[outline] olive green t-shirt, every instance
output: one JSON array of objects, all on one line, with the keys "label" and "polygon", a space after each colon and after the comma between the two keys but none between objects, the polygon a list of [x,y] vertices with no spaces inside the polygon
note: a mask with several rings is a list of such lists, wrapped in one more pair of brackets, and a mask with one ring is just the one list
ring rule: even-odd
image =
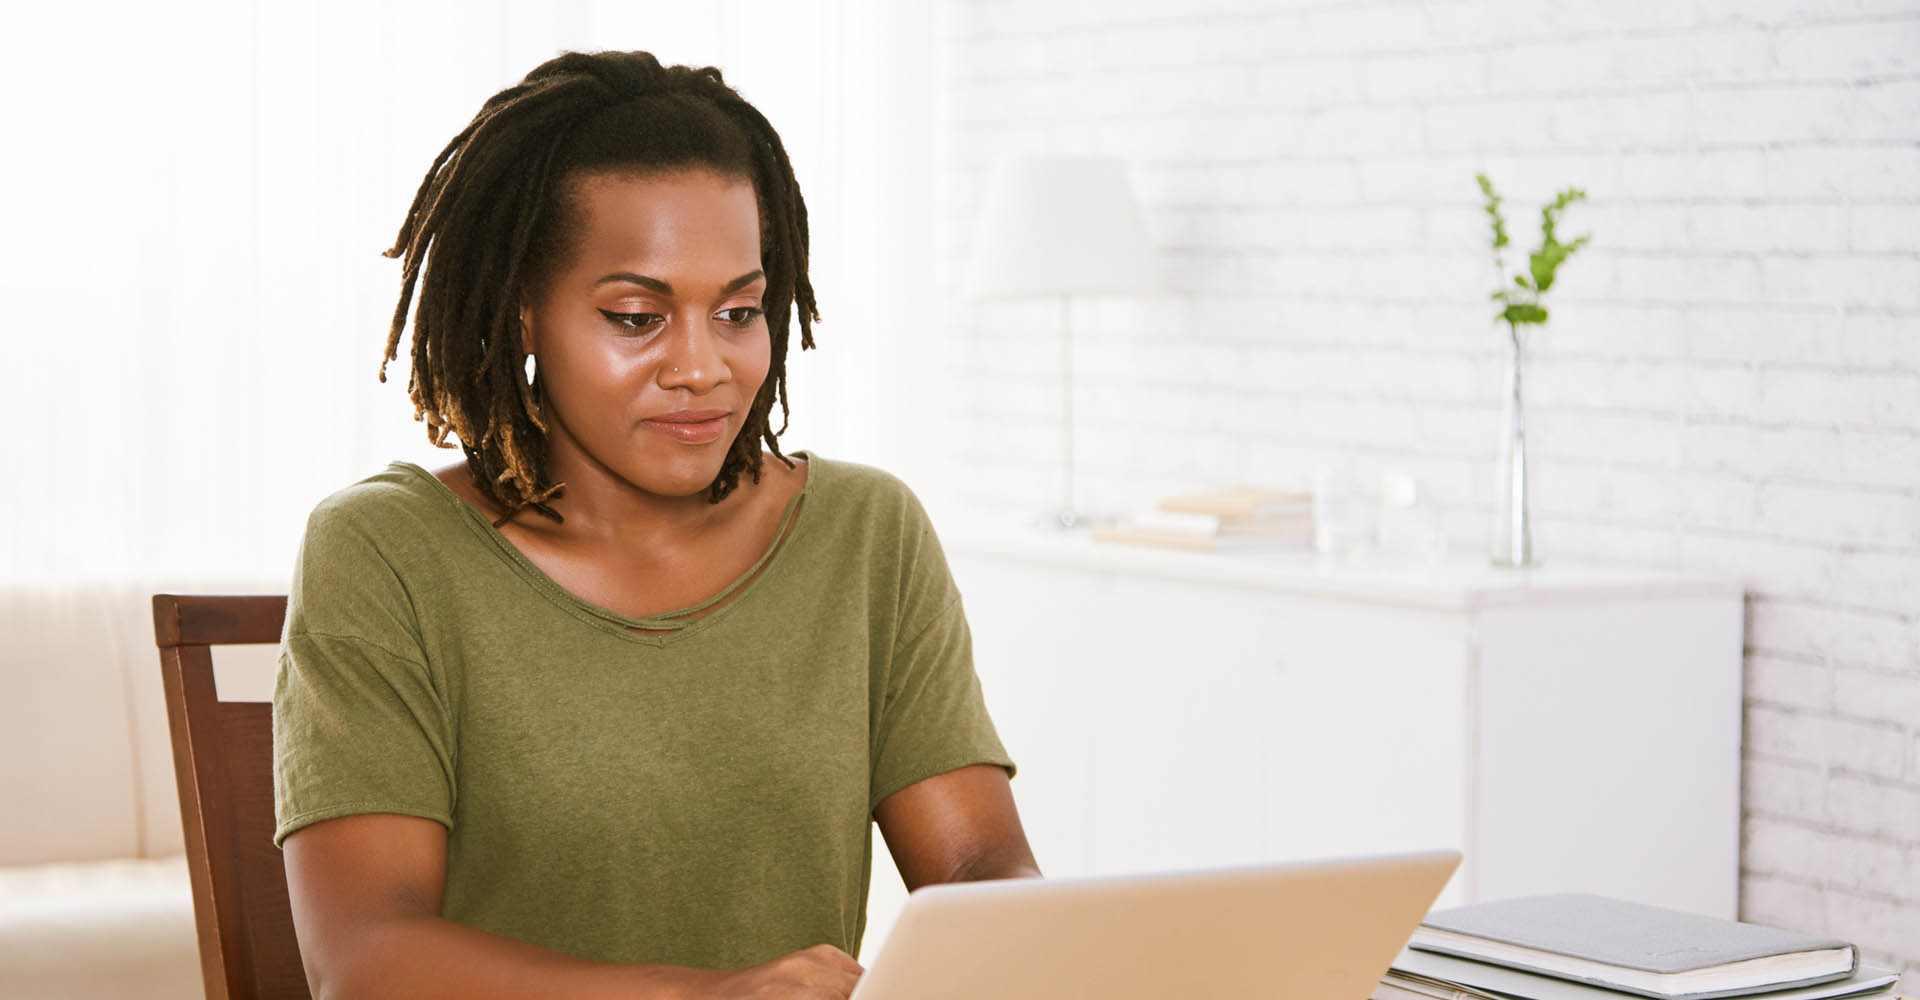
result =
[{"label": "olive green t-shirt", "polygon": [[739,968],[825,941],[856,954],[864,928],[874,806],[915,781],[974,763],[1013,768],[984,706],[959,594],[922,506],[900,480],[876,469],[804,453],[806,485],[785,511],[784,533],[729,601],[708,614],[630,618],[581,600],[547,577],[475,509],[420,466],[402,462],[326,497],[309,516],[293,580],[273,704],[276,844],[305,825],[351,813],[398,813],[433,819],[448,827],[444,918],[586,959]]}]

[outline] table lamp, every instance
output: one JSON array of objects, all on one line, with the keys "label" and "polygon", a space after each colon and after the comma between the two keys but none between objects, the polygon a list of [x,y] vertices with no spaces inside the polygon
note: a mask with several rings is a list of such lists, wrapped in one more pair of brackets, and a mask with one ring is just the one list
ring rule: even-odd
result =
[{"label": "table lamp", "polygon": [[1154,251],[1123,159],[1106,156],[1021,156],[998,158],[991,168],[962,285],[963,293],[971,300],[1034,298],[1058,298],[1061,307],[1063,403],[1062,434],[1062,501],[1051,520],[1061,528],[1073,528],[1085,520],[1074,493],[1072,326],[1072,300],[1075,295],[1132,294],[1155,290],[1159,283]]}]

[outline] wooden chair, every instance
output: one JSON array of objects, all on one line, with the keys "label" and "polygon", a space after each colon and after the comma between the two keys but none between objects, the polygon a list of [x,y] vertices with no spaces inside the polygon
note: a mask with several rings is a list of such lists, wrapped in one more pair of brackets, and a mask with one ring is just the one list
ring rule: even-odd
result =
[{"label": "wooden chair", "polygon": [[288,600],[284,595],[217,596],[157,594],[152,598],[156,641],[159,648],[190,873],[203,978],[209,1000],[311,998],[292,923],[282,854],[273,844],[274,816],[271,703],[218,700],[210,653],[213,645],[279,643]]}]

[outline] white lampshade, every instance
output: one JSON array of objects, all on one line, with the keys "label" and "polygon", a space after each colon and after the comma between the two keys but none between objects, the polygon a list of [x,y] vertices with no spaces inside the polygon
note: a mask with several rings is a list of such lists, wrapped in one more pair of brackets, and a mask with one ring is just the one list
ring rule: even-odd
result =
[{"label": "white lampshade", "polygon": [[990,173],[962,287],[968,299],[1096,293],[1137,293],[1157,290],[1159,283],[1153,248],[1123,159],[1100,156],[1028,156],[996,160]]}]

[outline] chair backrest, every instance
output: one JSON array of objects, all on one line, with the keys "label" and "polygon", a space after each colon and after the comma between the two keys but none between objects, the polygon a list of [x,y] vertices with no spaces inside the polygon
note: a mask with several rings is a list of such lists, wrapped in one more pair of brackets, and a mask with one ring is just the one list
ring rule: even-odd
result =
[{"label": "chair backrest", "polygon": [[218,700],[210,648],[215,645],[279,643],[288,601],[284,595],[227,596],[155,594],[153,608],[194,903],[203,976],[209,1000],[252,998],[311,998],[292,923],[283,858],[272,842],[274,810],[271,703]]}]

